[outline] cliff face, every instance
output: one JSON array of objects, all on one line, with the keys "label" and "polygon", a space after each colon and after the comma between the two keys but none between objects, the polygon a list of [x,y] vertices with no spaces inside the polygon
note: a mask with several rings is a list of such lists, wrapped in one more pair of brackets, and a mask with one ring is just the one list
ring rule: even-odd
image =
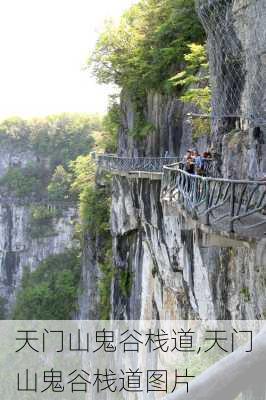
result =
[{"label": "cliff face", "polygon": [[[147,179],[130,180],[117,176],[113,183],[112,226],[114,256],[117,272],[114,284],[112,313],[114,318],[147,319],[153,318],[168,319],[188,318],[249,319],[265,318],[266,308],[266,272],[266,244],[264,238],[257,241],[246,238],[229,237],[225,232],[214,232],[192,219],[177,207],[171,208],[160,201],[160,182]],[[212,137],[193,141],[191,126],[186,114],[194,110],[192,106],[182,104],[178,99],[154,93],[148,95],[144,111],[147,119],[155,127],[148,137],[140,141],[131,137],[129,132],[134,126],[135,115],[131,100],[124,93],[122,99],[123,125],[119,140],[119,154],[133,156],[163,156],[167,150],[172,155],[183,155],[185,150],[193,144],[201,151],[210,142],[219,154],[222,175],[231,178],[258,178],[265,175],[265,142],[266,136],[265,125],[257,118],[252,120],[248,118],[246,110],[254,109],[258,114],[266,116],[263,96],[262,103],[258,103],[262,87],[256,89],[258,69],[265,83],[264,47],[266,42],[261,40],[255,41],[255,37],[262,37],[266,20],[265,1],[261,0],[256,2],[242,1],[228,2],[227,18],[232,18],[233,24],[225,31],[228,36],[235,36],[242,55],[246,53],[245,64],[240,67],[244,74],[240,90],[234,94],[238,96],[235,102],[243,117],[239,118],[222,118],[214,123]],[[211,55],[211,72],[213,81],[222,67],[218,64],[224,51],[225,40],[219,47],[215,41],[210,38],[209,51]],[[224,110],[220,108],[226,103],[228,94],[217,80],[215,83],[220,97],[214,97],[214,113],[221,114]],[[119,290],[120,270],[125,271],[130,275],[130,292],[127,296]],[[233,79],[229,72],[223,79]]]},{"label": "cliff face", "polygon": [[[7,300],[7,309],[10,309],[15,300],[15,291],[19,287],[24,268],[27,267],[32,271],[37,267],[39,263],[51,255],[63,253],[66,249],[73,248],[76,244],[74,237],[74,223],[77,218],[77,211],[74,205],[69,206],[63,204],[55,206],[52,204],[46,206],[51,209],[55,208],[61,212],[56,212],[46,231],[36,233],[36,231],[32,231],[31,208],[38,204],[30,198],[21,199],[14,196],[8,196],[2,192],[0,199],[0,296]],[[10,167],[24,167],[33,161],[37,161],[37,155],[30,151],[22,151],[8,147],[2,147],[0,151],[0,177],[4,176]],[[35,229],[39,229],[38,223]]]},{"label": "cliff face", "polygon": [[[256,240],[232,237],[224,232],[215,232],[191,218],[181,208],[170,206],[160,200],[161,182],[147,179],[132,179],[116,176],[113,180],[112,193],[111,226],[113,239],[114,277],[110,275],[112,317],[116,319],[188,319],[192,318],[239,319],[266,318],[266,272],[266,239]],[[198,112],[193,105],[182,103],[176,96],[150,92],[143,101],[143,114],[149,125],[149,133],[141,138],[132,134],[138,118],[134,104],[129,95],[123,91],[121,99],[122,125],[119,135],[118,154],[130,157],[176,155],[183,156],[188,147],[196,147],[202,152],[210,145],[214,146],[220,159],[222,176],[232,178],[252,178],[265,176],[266,131],[263,122],[257,118],[250,119],[251,114],[265,115],[265,89],[266,75],[264,28],[266,20],[265,1],[227,1],[226,19],[231,21],[230,28],[223,30],[224,37],[218,44],[210,34],[209,47],[212,80],[217,91],[214,94],[214,113],[222,118],[213,122],[212,136],[193,137],[192,123],[187,114]],[[2,194],[0,198],[0,295],[8,301],[7,308],[11,307],[25,267],[34,270],[40,262],[50,255],[61,253],[76,245],[74,234],[74,222],[78,218],[75,206],[59,204],[60,214],[55,213],[48,231],[37,236],[32,234],[31,207],[35,205],[33,199],[22,200]],[[105,275],[101,268],[101,238],[92,238],[88,232],[84,240],[82,288],[78,318],[98,319],[101,314],[101,297],[99,286]],[[238,88],[235,92],[234,107],[243,117],[223,117],[228,106],[228,92],[217,78],[222,69],[221,61],[225,53],[225,42],[230,55],[237,45],[239,79]],[[49,159],[41,158],[32,151],[1,147],[0,152],[0,178],[12,167],[25,168],[30,162],[49,166]],[[232,81],[232,70],[225,69],[224,83]],[[212,3],[224,3],[216,0]],[[47,204],[51,208],[56,206]]]},{"label": "cliff face", "polygon": [[213,113],[217,119],[213,123],[213,142],[219,150],[223,164],[223,176],[242,178],[257,178],[263,176],[265,172],[266,132],[265,126],[266,118],[266,82],[266,60],[265,55],[266,47],[265,33],[266,5],[264,0],[259,0],[255,2],[248,0],[226,1],[228,2],[198,0],[198,12],[208,34],[208,50],[210,62],[211,81],[213,90]]},{"label": "cliff face", "polygon": [[29,217],[29,206],[20,206],[13,201],[9,204],[0,204],[0,264],[1,268],[0,279],[0,294],[8,300],[10,306],[14,301],[15,292],[19,285],[25,267],[29,267],[32,272],[38,265],[42,261],[51,255],[59,254],[73,247],[73,236],[74,232],[73,221],[77,216],[77,212],[75,208],[70,208],[64,209],[61,217],[53,220],[53,233],[43,237],[32,238],[28,230],[31,224]]},{"label": "cliff face", "polygon": [[123,177],[115,177],[113,186],[112,229],[114,237],[114,249],[116,269],[128,271],[131,277],[131,285],[130,296],[125,296],[119,289],[119,277],[114,281],[113,318],[148,319],[152,318],[169,319],[205,318],[216,319],[253,319],[265,317],[266,306],[265,291],[266,285],[265,262],[265,239],[258,243],[251,240],[236,240],[223,233],[215,234],[191,219],[175,207],[171,210],[168,205],[160,203],[160,183],[148,180],[130,181]]},{"label": "cliff face", "polygon": [[[167,96],[154,92],[150,92],[145,100],[143,107],[143,113],[147,122],[151,125],[151,129],[146,137],[140,139],[133,136],[131,132],[134,128],[137,117],[133,103],[127,93],[123,92],[121,98],[121,105],[122,125],[118,140],[118,154],[126,156],[140,156],[163,157],[166,153],[170,156],[182,154],[195,143],[192,134],[192,122],[187,114],[198,111],[192,104],[184,104],[177,97],[169,95]],[[197,145],[199,149],[205,149],[208,141],[206,137],[197,138]]]},{"label": "cliff face", "polygon": [[100,296],[99,283],[102,277],[102,274],[99,263],[99,256],[101,253],[101,247],[98,240],[91,237],[90,233],[87,233],[84,239],[84,243],[82,265],[82,270],[81,287],[82,293],[79,299],[79,308],[78,319],[85,320],[96,320],[100,319],[101,311],[101,306],[100,304],[101,300]]}]

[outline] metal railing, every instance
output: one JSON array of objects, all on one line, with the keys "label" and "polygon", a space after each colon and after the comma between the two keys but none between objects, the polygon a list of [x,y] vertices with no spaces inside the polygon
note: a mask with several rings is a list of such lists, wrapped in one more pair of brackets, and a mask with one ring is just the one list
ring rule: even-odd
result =
[{"label": "metal railing", "polygon": [[162,185],[162,199],[170,201],[176,201],[182,204],[189,213],[198,218],[205,217],[205,224],[210,225],[218,225],[220,229],[226,230],[232,232],[255,229],[260,236],[258,228],[266,223],[266,181],[235,180],[206,177],[190,174],[179,168],[179,164],[164,167],[164,171]]},{"label": "metal railing", "polygon": [[262,236],[265,232],[260,232],[260,227],[266,224],[266,180],[234,180],[217,178],[217,172],[216,163],[211,160],[207,160],[206,166],[202,172],[204,176],[189,173],[184,170],[184,164],[176,157],[169,157],[149,158],[143,157],[137,158],[119,157],[115,155],[105,155],[97,155],[97,163],[101,168],[110,172],[158,172],[162,173],[162,188],[161,196],[163,200],[180,203],[193,217],[200,219],[204,217],[204,223],[207,225],[215,225],[221,230],[232,232],[242,232],[245,230],[255,230],[256,235]]},{"label": "metal railing", "polygon": [[[194,165],[193,170],[196,175],[208,177],[213,177],[217,178],[219,175],[219,169],[217,164],[217,160],[215,160],[211,158],[203,158],[202,156],[201,161],[202,159],[202,164],[200,168],[199,167],[198,169],[194,162]],[[184,170],[188,173],[187,167],[185,161],[182,161],[177,163],[173,163],[176,167],[177,165],[179,169]]]},{"label": "metal railing", "polygon": [[97,156],[97,162],[98,166],[107,171],[112,172],[136,172],[134,171],[143,172],[163,172],[163,167],[180,161],[178,157],[137,157],[133,158],[125,157],[119,157],[116,155],[108,155],[104,154]]}]

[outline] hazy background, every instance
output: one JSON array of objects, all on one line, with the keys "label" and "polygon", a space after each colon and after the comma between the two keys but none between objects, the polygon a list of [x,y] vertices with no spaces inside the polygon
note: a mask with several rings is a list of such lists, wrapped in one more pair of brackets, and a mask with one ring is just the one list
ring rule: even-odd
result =
[{"label": "hazy background", "polygon": [[26,116],[41,115],[63,112],[102,112],[106,110],[108,94],[112,88],[98,86],[88,71],[81,70],[90,51],[93,47],[106,18],[117,18],[132,4],[137,0],[0,0],[0,118],[12,115]]}]

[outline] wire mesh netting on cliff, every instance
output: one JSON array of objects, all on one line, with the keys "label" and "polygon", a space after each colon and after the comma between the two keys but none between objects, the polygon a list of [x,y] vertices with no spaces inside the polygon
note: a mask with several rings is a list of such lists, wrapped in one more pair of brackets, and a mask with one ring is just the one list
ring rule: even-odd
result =
[{"label": "wire mesh netting on cliff", "polygon": [[245,118],[258,124],[266,124],[266,0],[196,0],[196,9],[208,36],[208,52],[210,67],[210,82],[212,93],[212,118],[219,119],[233,117]]}]

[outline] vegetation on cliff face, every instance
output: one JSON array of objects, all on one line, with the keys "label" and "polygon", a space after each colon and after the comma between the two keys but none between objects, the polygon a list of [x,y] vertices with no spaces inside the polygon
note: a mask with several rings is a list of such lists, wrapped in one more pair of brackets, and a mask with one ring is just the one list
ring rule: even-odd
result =
[{"label": "vegetation on cliff face", "polygon": [[70,196],[70,189],[72,178],[71,174],[62,166],[64,165],[58,165],[55,169],[49,183],[47,187],[48,195],[49,199],[55,201],[62,201],[67,200]]},{"label": "vegetation on cliff face", "polygon": [[81,273],[81,263],[79,250],[72,250],[59,255],[51,256],[42,262],[35,271],[31,273],[28,269],[25,269],[23,276],[20,292],[18,292],[16,304],[13,311],[13,319],[45,320],[46,319],[65,320],[73,318],[75,312],[77,308],[78,291]]},{"label": "vegetation on cliff face", "polygon": [[[28,166],[13,165],[0,180],[0,187],[10,194],[19,197],[29,197],[59,202],[75,201],[79,207],[80,220],[76,228],[81,247],[87,232],[95,243],[101,250],[97,256],[97,263],[103,275],[98,283],[100,297],[100,317],[107,320],[110,315],[111,282],[114,276],[110,230],[109,226],[110,210],[110,180],[108,176],[101,177],[97,185],[95,178],[96,174],[95,160],[88,154],[93,150],[116,151],[118,131],[122,121],[121,110],[117,96],[112,96],[107,116],[103,120],[96,116],[66,114],[39,119],[25,120],[17,118],[8,119],[0,123],[0,144],[10,148],[15,147],[23,152],[28,151],[35,156]],[[200,100],[205,108],[207,92],[204,87],[200,86],[201,92],[185,91],[196,71],[202,69],[205,62],[202,46],[194,45],[190,46],[191,54],[186,56],[188,44],[196,42],[204,43],[204,34],[194,9],[194,0],[141,0],[124,14],[118,26],[108,22],[104,31],[100,36],[95,49],[88,62],[100,83],[114,83],[122,88],[130,95],[135,107],[135,127],[129,134],[137,138],[142,138],[155,128],[145,119],[145,105],[147,92],[153,89],[167,94],[179,85],[179,94],[184,90],[183,100],[195,98],[200,94]],[[81,272],[80,250],[72,250],[60,255],[49,257],[42,262],[34,272],[25,271],[13,315],[17,319],[69,319],[74,315],[77,305],[78,290]],[[44,206],[31,206],[30,211],[30,233],[32,237],[44,237],[52,233],[54,218],[58,217],[58,208],[48,208]],[[124,296],[129,296],[132,284],[132,276],[127,272],[122,272],[119,280],[121,292]],[[181,72],[186,64],[187,68]],[[176,76],[170,79],[177,72]]]},{"label": "vegetation on cliff face", "polygon": [[96,171],[96,167],[95,162],[91,156],[81,156],[71,163],[71,169],[74,177],[71,188],[73,192],[77,194],[79,198],[79,207],[81,222],[81,227],[80,225],[81,232],[89,231],[92,238],[95,238],[99,235],[103,234],[109,227],[109,220],[110,198],[108,192],[108,181],[106,177],[103,187],[98,186],[95,181]]},{"label": "vegetation on cliff face", "polygon": [[105,257],[100,260],[99,265],[102,274],[101,278],[98,283],[99,294],[100,298],[100,313],[99,318],[103,320],[110,320],[111,304],[111,295],[112,281],[115,275],[115,269],[112,262],[112,249],[110,240],[105,240]]},{"label": "vegetation on cliff face", "polygon": [[7,192],[7,193],[17,197],[21,198],[29,196],[37,196],[43,193],[45,183],[47,182],[47,172],[42,168],[40,164],[29,162],[28,166],[22,167],[10,167],[4,176],[0,179],[0,183],[1,191]]},{"label": "vegetation on cliff face", "polygon": [[[114,83],[128,93],[134,105],[134,128],[131,133],[136,139],[142,139],[155,129],[146,119],[146,96],[148,91],[157,91],[163,93],[181,92],[181,88],[177,91],[176,87],[170,79],[177,72],[182,74],[182,70],[185,64],[195,63],[195,57],[191,60],[186,54],[188,45],[192,43],[203,44],[205,39],[205,34],[201,24],[196,14],[194,0],[140,0],[137,4],[131,7],[122,17],[118,26],[109,21],[104,30],[100,35],[95,48],[88,61],[88,65],[92,70],[99,83]],[[187,92],[185,97],[192,96],[194,101],[200,93],[202,103],[208,94],[206,90],[197,93]],[[193,47],[192,50],[201,48]]]},{"label": "vegetation on cliff face", "polygon": [[181,100],[185,102],[190,102],[195,104],[202,112],[209,113],[210,111],[211,91],[209,85],[209,66],[205,47],[203,45],[194,43],[189,45],[188,46],[189,52],[184,56],[186,63],[185,68],[180,72],[169,80],[174,86],[179,86],[185,88],[184,94],[181,96]]},{"label": "vegetation on cliff face", "polygon": [[194,141],[203,136],[209,135],[211,132],[210,120],[208,116],[211,111],[211,89],[209,83],[209,66],[205,46],[193,43],[187,46],[189,51],[185,56],[186,65],[183,70],[169,80],[170,84],[179,87],[183,89],[183,93],[181,97],[181,100],[186,103],[192,103],[196,106],[198,110],[197,112],[203,116],[194,116],[192,120],[192,137]]},{"label": "vegetation on cliff face", "polygon": [[[0,122],[0,144],[10,152],[16,151],[15,156],[16,164],[11,166],[0,180],[0,191],[15,198],[26,198],[29,206],[29,216],[28,235],[33,239],[41,239],[55,234],[54,228],[58,218],[62,217],[62,210],[69,201],[79,208],[80,219],[76,223],[76,237],[80,243],[80,250],[74,249],[59,255],[51,256],[39,264],[34,272],[25,271],[13,313],[14,319],[70,319],[77,311],[77,299],[79,292],[81,269],[80,255],[87,232],[96,245],[100,243],[101,250],[96,258],[102,273],[102,280],[98,283],[101,300],[101,317],[107,318],[110,310],[110,290],[111,284],[109,272],[112,268],[111,241],[109,226],[110,198],[110,180],[106,176],[104,185],[96,184],[96,161],[88,154],[94,150],[115,151],[117,132],[120,116],[119,107],[114,97],[110,105],[108,114],[103,120],[96,116],[75,115],[67,114],[36,120],[23,120],[16,117]],[[23,164],[19,161],[22,154]]]},{"label": "vegetation on cliff face", "polygon": [[114,83],[127,90],[132,94],[141,93],[147,89],[161,89],[170,77],[174,67],[180,66],[183,61],[186,50],[186,44],[203,41],[204,37],[203,29],[196,15],[194,0],[141,0],[123,15],[118,26],[109,21],[99,38],[95,49],[88,62],[100,83]]},{"label": "vegetation on cliff face", "polygon": [[103,120],[103,131],[100,139],[98,139],[98,144],[100,148],[104,149],[105,152],[110,153],[115,153],[117,149],[118,134],[121,123],[121,113],[119,101],[117,95],[113,95],[109,97],[109,104],[108,111]]},{"label": "vegetation on cliff face", "polygon": [[62,216],[62,209],[60,205],[56,207],[51,207],[47,205],[30,205],[30,220],[28,230],[28,232],[32,238],[43,238],[54,234],[54,219]]},{"label": "vegetation on cliff face", "polygon": [[[98,285],[100,300],[100,313],[99,318],[105,320],[109,319],[110,315],[111,305],[110,301],[111,295],[111,285],[114,273],[114,269],[112,259],[112,246],[110,230],[110,206],[111,201],[110,178],[107,176],[101,177],[101,185],[97,184],[95,179],[96,173],[96,167],[94,159],[90,156],[81,156],[71,163],[71,168],[74,178],[71,188],[79,197],[79,205],[80,223],[77,227],[77,233],[80,241],[82,244],[87,232],[88,232],[92,241],[94,241],[95,245],[98,249],[96,259],[97,264],[101,272],[101,278],[96,284]],[[106,141],[105,132],[98,142],[100,146],[105,145]]]},{"label": "vegetation on cliff face", "polygon": [[24,168],[20,165],[11,166],[7,173],[0,180],[0,188],[12,195],[19,197],[45,197],[51,200],[68,200],[71,196],[70,188],[71,178],[69,164],[79,156],[88,154],[92,149],[95,143],[94,134],[102,129],[102,121],[100,117],[91,115],[67,114],[63,114],[39,119],[25,120],[18,118],[13,118],[5,120],[0,123],[0,145],[10,149],[16,148],[17,152],[25,152],[30,151],[28,157],[33,159]]},{"label": "vegetation on cliff face", "polygon": [[43,156],[50,156],[51,163],[60,164],[65,164],[72,159],[85,152],[85,147],[90,146],[93,141],[90,133],[101,129],[101,118],[97,115],[69,113],[62,113],[64,114],[53,115],[41,118],[24,119],[19,117],[11,117],[0,122],[0,145],[16,146],[17,150],[31,150]]}]

